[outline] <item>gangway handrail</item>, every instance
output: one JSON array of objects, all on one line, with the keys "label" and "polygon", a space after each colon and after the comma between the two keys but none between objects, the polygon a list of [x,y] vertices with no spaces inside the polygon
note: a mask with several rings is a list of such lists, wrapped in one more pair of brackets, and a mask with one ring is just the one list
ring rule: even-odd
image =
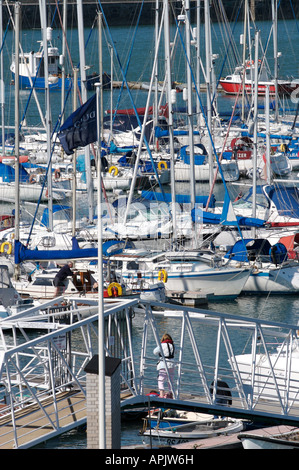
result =
[{"label": "gangway handrail", "polygon": [[[142,405],[147,406],[148,392],[157,388],[156,362],[153,352],[166,328],[171,329],[176,344],[174,362],[176,376],[172,382],[168,372],[173,400],[150,396],[150,401],[158,405],[193,410],[227,416],[273,420],[285,423],[299,423],[299,370],[294,372],[294,361],[292,353],[299,344],[297,334],[298,326],[231,315],[191,307],[130,299],[126,299],[108,305],[103,313],[105,321],[105,351],[107,356],[121,358],[120,382],[123,393],[121,400],[121,408]],[[14,339],[6,342],[6,330],[27,322],[25,317],[0,322],[0,331],[4,349],[0,355],[0,383],[3,387],[0,396],[10,409],[14,446],[20,447],[19,425],[17,426],[19,410],[29,412],[31,405],[39,409],[47,420],[50,435],[63,432],[69,426],[75,426],[84,419],[80,417],[79,421],[64,426],[61,422],[58,398],[67,393],[80,394],[82,404],[78,404],[78,409],[84,413],[84,402],[86,395],[86,365],[98,350],[97,331],[98,312],[70,324],[61,324],[54,330],[41,330],[38,336],[30,339],[21,328],[24,337],[8,335]],[[227,383],[233,402],[220,404],[221,392],[225,392],[218,380]],[[43,410],[46,398],[53,400],[53,411]],[[273,338],[278,338],[279,347],[272,352]],[[4,420],[0,417],[0,448],[2,429],[4,434]],[[80,307],[74,300],[73,309],[80,314]],[[170,309],[176,314],[167,321]],[[283,375],[279,374],[282,362],[284,366]],[[96,307],[96,300],[89,305]],[[135,321],[134,335],[131,329]],[[35,442],[32,434],[32,446]]]}]

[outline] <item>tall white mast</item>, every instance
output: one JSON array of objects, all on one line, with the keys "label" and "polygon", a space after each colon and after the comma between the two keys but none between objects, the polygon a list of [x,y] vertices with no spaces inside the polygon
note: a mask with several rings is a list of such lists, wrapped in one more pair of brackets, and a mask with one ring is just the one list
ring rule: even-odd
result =
[{"label": "tall white mast", "polygon": [[[15,52],[16,56],[15,63],[15,125],[15,240],[19,242],[20,214],[20,204],[19,181],[19,173],[20,175],[19,166],[19,120],[20,122],[19,113],[19,35],[20,13],[20,3],[16,1],[15,6]],[[19,265],[15,265],[15,270],[14,275],[16,279],[19,277]]]},{"label": "tall white mast", "polygon": [[274,74],[275,94],[275,121],[278,122],[278,60],[277,39],[277,0],[271,0],[272,6],[272,14],[273,28],[273,32],[274,64]]},{"label": "tall white mast", "polygon": [[191,187],[190,191],[191,199],[191,210],[195,208],[195,186],[194,153],[194,144],[193,121],[193,111],[192,88],[191,61],[190,25],[190,1],[186,0],[185,5],[186,19],[185,17],[186,41],[187,65],[187,96],[188,118],[189,145],[190,165],[190,183]]},{"label": "tall white mast", "polygon": [[[260,32],[256,31],[255,36],[255,56],[254,79],[254,125],[253,148],[253,196],[252,207],[253,211],[252,215],[254,219],[256,216],[256,196],[257,174],[257,135],[258,113],[258,58],[259,54],[258,50],[259,44],[259,33]],[[252,233],[252,237],[255,238],[256,230],[253,226]]]},{"label": "tall white mast", "polygon": [[45,104],[46,108],[45,112],[46,118],[47,151],[48,165],[48,176],[47,180],[48,190],[48,199],[49,221],[49,229],[53,231],[53,210],[52,187],[52,173],[51,150],[51,119],[50,98],[48,64],[48,43],[46,19],[46,0],[39,0],[40,14],[43,42],[44,58],[43,56],[44,62],[45,90],[46,97]]},{"label": "tall white mast", "polygon": [[[205,37],[206,59],[206,85],[207,107],[207,121],[209,130],[212,135],[212,117],[211,94],[211,61],[210,38],[210,21],[209,0],[205,0]],[[212,186],[214,176],[213,173],[213,152],[211,139],[209,139],[208,146],[209,168],[209,178],[210,186]]]},{"label": "tall white mast", "polygon": [[63,25],[62,46],[62,52],[60,57],[61,75],[61,102],[62,122],[60,123],[63,123],[64,119],[64,113],[65,91],[65,75],[66,77],[65,69],[66,47],[66,41],[67,19],[67,0],[63,0]]},{"label": "tall white mast", "polygon": [[[83,11],[82,0],[77,0],[78,31],[79,41],[80,63],[81,87],[82,100],[84,104],[87,100],[87,90],[86,67],[84,38],[83,17]],[[89,144],[85,148],[85,159],[86,179],[88,198],[89,218],[92,223],[93,220],[94,209],[93,190],[93,182],[91,173],[90,150]]]},{"label": "tall white mast", "polygon": [[165,50],[166,72],[167,93],[169,114],[168,121],[169,133],[170,155],[170,159],[171,189],[172,211],[173,237],[175,244],[177,240],[176,220],[175,179],[175,172],[174,168],[175,160],[174,148],[173,127],[173,117],[171,85],[172,82],[171,77],[171,71],[170,60],[171,56],[170,51],[170,42],[169,19],[169,11],[168,0],[163,0],[164,10],[164,32]]},{"label": "tall white mast", "polygon": [[[200,80],[201,72],[200,74],[201,68],[200,52],[200,48],[201,40],[200,35],[201,27],[200,29],[201,21],[201,0],[197,0],[196,23],[196,82],[197,90],[196,97],[201,95],[200,94]],[[196,101],[197,123],[198,128],[200,127],[201,121],[201,107],[199,98],[197,98]]]},{"label": "tall white mast", "polygon": [[4,77],[3,54],[3,49],[2,45],[3,41],[3,4],[2,0],[0,0],[0,44],[2,48],[1,54],[0,57],[0,74],[1,72],[0,81],[0,88],[1,110],[1,118],[2,138],[2,152],[4,156],[5,154],[5,98]]},{"label": "tall white mast", "polygon": [[242,85],[242,120],[244,123],[245,119],[245,85],[246,65],[246,57],[247,51],[246,53],[247,33],[246,35],[247,31],[248,9],[248,0],[245,0],[244,9],[244,23],[243,44],[243,64]]}]

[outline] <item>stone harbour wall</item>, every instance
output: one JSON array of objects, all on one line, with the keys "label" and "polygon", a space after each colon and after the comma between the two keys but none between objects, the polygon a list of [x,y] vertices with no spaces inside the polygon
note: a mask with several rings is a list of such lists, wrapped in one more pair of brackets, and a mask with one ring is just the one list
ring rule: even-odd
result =
[{"label": "stone harbour wall", "polygon": [[[105,0],[101,2],[106,19],[109,26],[116,26],[136,24],[140,9],[141,2],[135,1],[118,2]],[[21,0],[22,29],[40,28],[40,24],[38,0]],[[83,0],[83,5],[84,25],[89,28],[94,23],[99,6],[98,0]],[[282,6],[278,9],[278,18],[291,19],[299,17],[299,2],[287,2],[282,2]],[[256,20],[267,20],[271,19],[271,0],[254,0]],[[236,17],[241,21],[243,20],[243,11],[239,12],[240,2],[233,0],[223,0],[223,4],[226,15],[229,21],[235,21]],[[155,12],[155,1],[145,1],[143,9],[140,18],[140,24],[154,24]],[[77,9],[75,0],[68,0],[68,27],[74,27],[77,23]],[[220,10],[218,1],[211,1],[211,7],[210,12],[212,21],[219,21]],[[49,24],[55,10],[56,4],[54,0],[50,0],[47,4],[49,19]],[[171,9],[179,15],[182,3],[181,1],[171,1]],[[195,22],[196,12],[196,1],[190,1],[191,22]],[[3,20],[5,26],[9,16],[6,8],[4,6],[3,11]],[[57,18],[52,27],[59,27],[59,19],[57,14]],[[12,12],[14,2],[10,1],[9,5]],[[62,13],[62,1],[60,1],[60,10]],[[204,14],[203,7],[204,2],[202,0],[202,15]],[[160,0],[160,8],[162,8],[162,3]]]}]

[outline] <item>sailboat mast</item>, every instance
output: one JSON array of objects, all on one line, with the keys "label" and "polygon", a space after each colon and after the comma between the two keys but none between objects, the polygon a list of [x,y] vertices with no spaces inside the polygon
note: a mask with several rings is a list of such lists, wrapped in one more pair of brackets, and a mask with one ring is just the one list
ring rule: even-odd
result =
[{"label": "sailboat mast", "polygon": [[190,1],[186,0],[185,5],[185,11],[186,15],[185,22],[186,43],[187,63],[187,95],[188,117],[189,148],[190,162],[190,182],[191,188],[190,192],[191,202],[191,210],[195,209],[195,188],[194,149],[193,117],[192,85],[191,66],[191,53],[190,30]]},{"label": "sailboat mast", "polygon": [[[103,66],[102,57],[103,53],[102,48],[102,31],[103,21],[102,16],[103,16],[101,12],[98,12],[98,32],[99,54],[99,83],[103,84],[102,83],[103,77]],[[103,136],[103,117],[104,113],[103,106],[103,86],[101,86],[99,91],[100,93],[100,98],[99,102],[100,110],[100,138],[99,142],[100,146],[100,163],[101,161],[101,152]],[[100,166],[98,171],[102,170],[101,169],[101,164]],[[111,110],[112,112],[112,107]]]},{"label": "sailboat mast", "polygon": [[[20,199],[19,176],[20,173],[19,168],[19,36],[20,14],[20,3],[16,1],[15,6],[15,71],[15,136],[15,242],[19,241],[20,215]],[[18,279],[20,270],[19,269],[19,265],[15,264],[14,278]]]},{"label": "sailboat mast", "polygon": [[[207,117],[208,127],[212,135],[212,114],[211,91],[211,62],[210,39],[210,9],[209,0],[205,0],[205,38],[206,60],[206,85],[207,107]],[[210,138],[208,145],[209,169],[209,179],[210,187],[212,186],[214,177],[213,172],[213,160],[212,143]]]},{"label": "sailboat mast", "polygon": [[[153,118],[154,130],[158,124],[158,101],[159,103],[158,96],[158,62],[156,62],[155,67],[154,89],[154,107]],[[159,45],[158,42],[159,19],[159,0],[156,0],[155,7],[155,45],[156,55],[157,53],[157,49]],[[153,139],[154,137],[155,149],[157,146],[158,140],[154,135]]]},{"label": "sailboat mast", "polygon": [[49,83],[48,60],[48,42],[46,20],[46,4],[45,0],[39,0],[40,13],[40,17],[42,30],[43,44],[44,56],[44,66],[45,88],[46,99],[45,101],[46,111],[45,109],[46,119],[46,125],[47,147],[48,169],[48,178],[47,180],[48,194],[49,226],[49,228],[52,232],[53,228],[53,210],[52,187],[52,173],[51,150],[51,120],[50,97]]},{"label": "sailboat mast", "polygon": [[[257,174],[257,135],[258,113],[258,57],[259,35],[259,31],[256,31],[255,36],[255,56],[254,79],[254,122],[253,145],[253,196],[252,207],[253,211],[252,216],[254,219],[256,216],[256,196]],[[255,238],[256,229],[254,226],[252,229],[253,234],[252,237]]]},{"label": "sailboat mast", "polygon": [[273,28],[273,32],[274,64],[274,74],[275,94],[275,121],[278,122],[278,60],[277,39],[277,0],[271,0],[272,6],[272,14]]},{"label": "sailboat mast", "polygon": [[[201,76],[200,72],[201,68],[200,46],[201,40],[200,35],[201,27],[200,29],[201,21],[201,0],[197,0],[196,21],[196,82],[197,90],[198,98],[200,95],[200,76]],[[197,124],[198,128],[198,130],[201,124],[201,109],[199,97],[196,101]]]},{"label": "sailboat mast", "polygon": [[175,190],[175,171],[174,167],[175,161],[174,147],[173,128],[173,114],[171,94],[171,86],[172,82],[171,77],[170,54],[170,42],[169,19],[169,9],[168,0],[163,0],[164,10],[164,40],[166,68],[166,75],[167,91],[168,103],[169,115],[168,120],[169,134],[170,154],[170,158],[171,188],[172,212],[173,233],[173,237],[176,244],[176,237],[177,233],[176,226],[176,210],[175,203],[176,205]]},{"label": "sailboat mast", "polygon": [[246,66],[246,53],[247,33],[247,29],[248,9],[248,0],[245,0],[244,9],[244,17],[243,48],[243,65],[242,86],[242,120],[244,123],[245,119],[245,86]]},{"label": "sailboat mast", "polygon": [[64,114],[65,92],[65,79],[66,75],[65,68],[66,44],[66,40],[67,20],[67,0],[63,0],[63,24],[62,45],[62,53],[60,57],[61,73],[61,110],[62,114],[61,123],[63,123],[64,119]]},{"label": "sailboat mast", "polygon": [[[159,30],[155,52],[154,62],[152,72],[147,99],[144,116],[143,123],[141,127],[141,134],[135,163],[134,167],[133,176],[129,193],[128,198],[126,209],[123,221],[123,223],[126,223],[130,208],[133,197],[133,193],[135,188],[138,169],[142,147],[145,137],[145,131],[146,127],[145,123],[147,122],[151,97],[152,90],[154,82],[156,66],[156,63],[158,59],[158,53],[162,30],[163,21],[166,14],[165,6],[164,4],[161,22],[161,26]],[[150,155],[150,150],[148,146],[148,151]]]},{"label": "sailboat mast", "polygon": [[[84,39],[83,16],[83,9],[82,0],[77,0],[78,31],[79,41],[80,63],[81,87],[82,100],[84,104],[87,100],[87,90],[86,67],[85,54]],[[91,172],[90,149],[89,144],[85,148],[85,158],[86,180],[88,196],[89,219],[92,223],[93,219],[94,210],[93,191],[93,182]]]},{"label": "sailboat mast", "polygon": [[[72,236],[75,237],[76,233],[76,211],[77,207],[76,200],[76,192],[77,186],[76,171],[77,155],[77,151],[75,148],[72,158],[73,171],[72,178]],[[73,72],[74,77],[73,92],[73,110],[74,112],[77,108],[77,95],[78,73],[78,68],[74,67]]]},{"label": "sailboat mast", "polygon": [[0,62],[0,71],[1,75],[0,78],[0,86],[1,108],[1,119],[2,139],[2,151],[4,156],[5,154],[5,98],[4,77],[3,54],[3,4],[2,0],[0,0],[0,42],[2,50],[1,49]]},{"label": "sailboat mast", "polygon": [[270,184],[271,180],[271,176],[270,157],[270,151],[271,147],[270,138],[270,94],[269,87],[268,85],[266,86],[265,101],[266,125],[266,178],[267,184]]}]

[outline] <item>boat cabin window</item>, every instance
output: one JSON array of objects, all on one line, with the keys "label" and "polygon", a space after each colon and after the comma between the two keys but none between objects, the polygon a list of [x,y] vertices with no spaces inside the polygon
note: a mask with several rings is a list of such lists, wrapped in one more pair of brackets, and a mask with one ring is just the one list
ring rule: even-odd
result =
[{"label": "boat cabin window", "polygon": [[136,218],[137,216],[138,218],[139,212],[138,210],[131,210],[133,211],[129,211],[127,218],[127,220],[132,220]]},{"label": "boat cabin window", "polygon": [[152,263],[157,263],[164,262],[166,259],[164,254],[163,256],[158,257],[152,261],[154,262]]},{"label": "boat cabin window", "polygon": [[110,269],[113,270],[118,269],[122,269],[123,265],[123,262],[120,260],[114,260],[110,262]]},{"label": "boat cabin window", "polygon": [[[248,196],[240,199],[234,202],[233,201],[233,206],[236,207],[248,208],[252,208],[253,200],[253,194],[249,194]],[[268,202],[266,197],[262,194],[256,194],[256,205],[260,207],[260,208],[267,209],[268,207]]]},{"label": "boat cabin window", "polygon": [[172,256],[167,257],[169,261],[173,262],[174,263],[192,263],[198,261],[202,261],[202,259],[199,253],[199,256],[195,256],[187,257],[184,256],[180,257],[175,257],[177,256],[171,257]]},{"label": "boat cabin window", "polygon": [[131,261],[127,263],[127,269],[130,270],[138,270],[139,268],[139,264],[135,261]]},{"label": "boat cabin window", "polygon": [[53,286],[53,280],[48,278],[37,278],[33,281],[32,285],[37,286]]},{"label": "boat cabin window", "polygon": [[232,80],[232,76],[227,76],[226,79],[227,81]]}]

